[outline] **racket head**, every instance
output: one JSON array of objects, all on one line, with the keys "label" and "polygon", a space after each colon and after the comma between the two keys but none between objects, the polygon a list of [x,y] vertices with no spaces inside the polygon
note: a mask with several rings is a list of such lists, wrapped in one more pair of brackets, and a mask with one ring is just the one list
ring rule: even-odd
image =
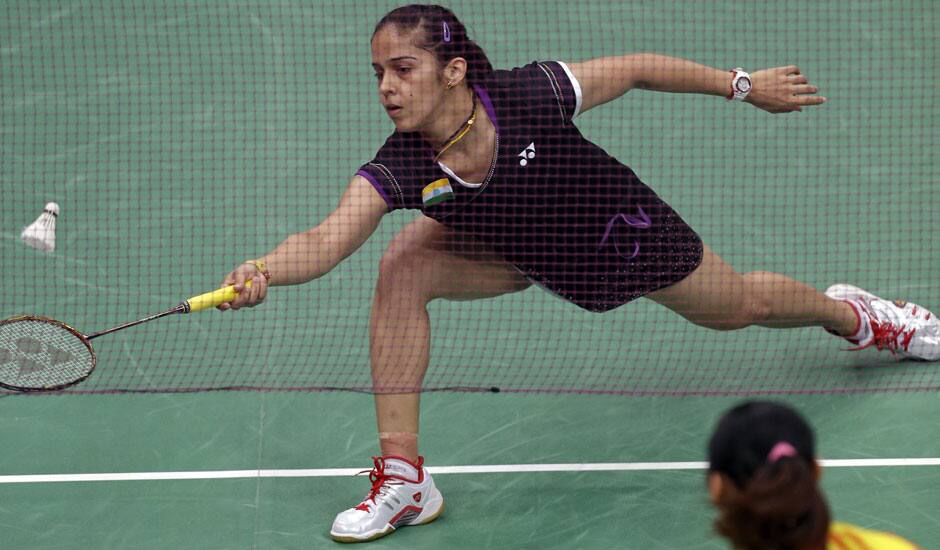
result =
[{"label": "racket head", "polygon": [[96,365],[96,356],[88,338],[75,329],[57,320],[38,316],[21,316],[0,321],[0,387],[16,391],[34,392],[59,390],[76,384],[89,377]]}]

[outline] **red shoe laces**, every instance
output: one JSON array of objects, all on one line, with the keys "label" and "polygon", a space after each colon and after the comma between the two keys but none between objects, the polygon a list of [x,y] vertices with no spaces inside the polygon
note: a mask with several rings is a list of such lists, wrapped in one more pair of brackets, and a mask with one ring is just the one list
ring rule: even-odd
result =
[{"label": "red shoe laces", "polygon": [[373,469],[360,471],[355,475],[369,474],[369,478],[372,483],[370,491],[364,501],[354,508],[367,512],[370,512],[367,501],[371,500],[375,504],[375,499],[381,492],[386,483],[391,483],[400,484],[403,482],[397,481],[388,482],[392,477],[384,473],[384,457],[372,457],[374,464]]},{"label": "red shoe laces", "polygon": [[870,343],[851,349],[858,350],[867,348],[874,345],[880,351],[887,349],[894,355],[899,348],[907,351],[911,341],[917,329],[911,329],[905,333],[907,326],[898,326],[886,321],[879,323],[872,321],[871,326],[873,337]]}]

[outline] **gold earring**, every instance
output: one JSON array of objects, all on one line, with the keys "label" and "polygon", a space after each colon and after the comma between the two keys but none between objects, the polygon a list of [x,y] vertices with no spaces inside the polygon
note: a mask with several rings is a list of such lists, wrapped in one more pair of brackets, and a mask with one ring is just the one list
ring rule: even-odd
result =
[{"label": "gold earring", "polygon": [[449,82],[446,88],[449,89],[451,89],[455,87],[456,85],[457,84],[452,81],[450,82]]}]

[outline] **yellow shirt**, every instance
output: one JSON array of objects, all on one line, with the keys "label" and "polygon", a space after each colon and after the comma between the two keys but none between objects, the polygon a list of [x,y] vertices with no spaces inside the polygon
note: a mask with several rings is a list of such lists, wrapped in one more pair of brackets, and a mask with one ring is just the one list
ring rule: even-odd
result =
[{"label": "yellow shirt", "polygon": [[833,522],[830,526],[827,541],[826,550],[918,550],[917,546],[903,538],[891,533],[868,530],[847,523]]}]

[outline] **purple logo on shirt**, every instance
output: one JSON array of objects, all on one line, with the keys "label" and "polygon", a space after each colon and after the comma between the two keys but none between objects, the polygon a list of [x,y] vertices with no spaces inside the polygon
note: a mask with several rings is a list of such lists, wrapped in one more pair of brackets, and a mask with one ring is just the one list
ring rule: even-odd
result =
[{"label": "purple logo on shirt", "polygon": [[[651,227],[652,223],[650,218],[641,207],[638,207],[639,212],[639,216],[632,216],[627,214],[619,213],[612,217],[607,224],[605,232],[598,246],[598,250],[606,243],[612,231],[618,220],[621,220],[628,225],[640,229],[647,229]],[[638,242],[634,239],[633,244],[633,250],[628,256],[621,252],[616,242],[613,243],[616,251],[618,255],[627,260],[631,260],[638,255],[640,247]]]}]

